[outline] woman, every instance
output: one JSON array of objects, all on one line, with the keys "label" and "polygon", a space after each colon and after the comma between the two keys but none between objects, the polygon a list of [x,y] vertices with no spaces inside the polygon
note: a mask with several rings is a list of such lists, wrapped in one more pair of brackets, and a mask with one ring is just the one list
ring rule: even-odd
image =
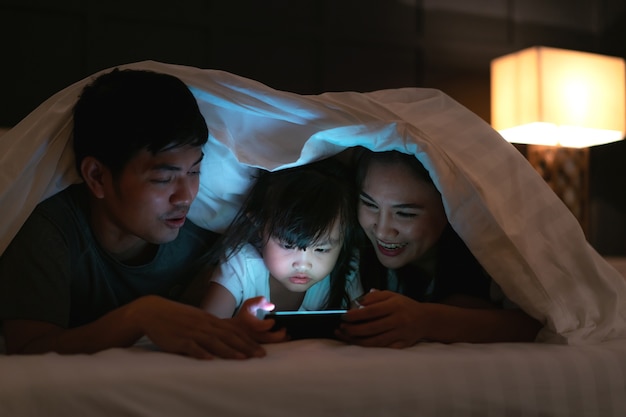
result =
[{"label": "woman", "polygon": [[376,153],[364,150],[357,160],[357,184],[359,191],[358,219],[368,242],[361,254],[360,274],[363,288],[370,291],[357,300],[361,308],[351,310],[346,314],[338,336],[348,342],[365,346],[385,346],[399,348],[411,346],[421,341],[454,342],[494,342],[533,341],[542,324],[517,308],[502,308],[506,301],[496,296],[497,288],[448,222],[441,197],[425,169],[414,156],[394,151]]}]

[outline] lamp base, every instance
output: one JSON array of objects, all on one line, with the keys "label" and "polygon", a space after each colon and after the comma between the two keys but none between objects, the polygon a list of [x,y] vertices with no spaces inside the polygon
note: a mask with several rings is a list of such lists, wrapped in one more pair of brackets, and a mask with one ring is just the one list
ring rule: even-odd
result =
[{"label": "lamp base", "polygon": [[526,149],[526,156],[528,160],[570,210],[578,220],[586,236],[587,235],[589,218],[589,148],[573,148],[553,146],[528,145]]}]

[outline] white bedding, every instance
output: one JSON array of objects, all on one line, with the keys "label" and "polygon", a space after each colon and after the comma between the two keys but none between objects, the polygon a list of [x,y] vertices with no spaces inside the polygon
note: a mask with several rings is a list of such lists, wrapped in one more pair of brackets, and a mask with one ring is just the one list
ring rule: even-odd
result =
[{"label": "white bedding", "polygon": [[[149,344],[127,349],[112,349],[93,355],[0,356],[0,416],[186,416],[290,416],[576,416],[621,417],[626,415],[626,283],[621,275],[588,245],[576,220],[521,155],[483,121],[440,91],[425,89],[388,90],[369,93],[329,93],[318,96],[303,96],[277,91],[256,82],[222,72],[143,61],[129,66],[174,74],[191,86],[207,120],[211,135],[202,169],[202,188],[192,214],[195,222],[219,231],[230,219],[249,183],[248,174],[257,167],[275,169],[331,155],[351,146],[363,145],[376,150],[397,149],[415,154],[430,171],[443,196],[450,222],[511,300],[545,323],[539,340],[564,344],[421,344],[405,350],[361,348],[326,340],[306,340],[268,346],[268,357],[240,362],[219,360],[204,362],[152,350]],[[70,144],[71,109],[87,78],[56,94],[0,139],[0,253],[38,202],[76,181]]]},{"label": "white bedding", "polygon": [[107,416],[164,417],[183,416],[256,417],[433,416],[477,416],[623,417],[626,413],[626,340],[616,340],[596,345],[574,346],[550,344],[422,344],[403,350],[351,346],[328,340],[315,339],[268,346],[268,357],[244,361],[215,360],[206,362],[139,348],[108,350],[91,356],[83,355],[62,356],[54,354],[16,357],[0,357],[0,415],[27,417]]},{"label": "white bedding", "polygon": [[[143,339],[132,349],[112,349],[92,355],[68,355],[0,356],[0,416],[47,417],[85,416],[94,417],[170,417],[174,416],[267,417],[423,416],[462,417],[548,416],[553,417],[623,417],[626,413],[626,338],[579,346],[537,343],[461,344],[424,343],[407,349],[363,348],[329,340],[303,340],[266,346],[268,354],[265,358],[242,361],[214,360],[205,362],[157,351],[148,339]],[[610,262],[618,267],[626,278],[626,258],[609,258]]]},{"label": "white bedding", "polygon": [[[512,301],[545,324],[539,336],[539,341],[581,344],[626,337],[626,285],[617,271],[602,259],[588,243],[576,219],[516,149],[504,140],[485,122],[438,90],[411,88],[361,93],[342,92],[305,96],[275,90],[254,81],[223,72],[147,61],[126,66],[175,74],[191,87],[207,120],[211,136],[205,150],[207,157],[202,169],[201,191],[191,213],[192,220],[219,232],[231,218],[249,184],[249,172],[256,167],[275,169],[306,162],[336,153],[348,147],[362,145],[375,150],[397,149],[412,153],[428,168],[442,194],[450,222],[475,255]],[[71,108],[88,78],[68,87],[49,99],[15,127],[0,137],[0,252],[4,249],[35,205],[40,201],[77,180],[70,143],[71,131]]]}]

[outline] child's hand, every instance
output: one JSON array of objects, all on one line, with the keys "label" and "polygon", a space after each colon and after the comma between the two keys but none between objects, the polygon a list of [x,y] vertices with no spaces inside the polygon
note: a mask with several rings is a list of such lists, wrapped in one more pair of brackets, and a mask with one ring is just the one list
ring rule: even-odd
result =
[{"label": "child's hand", "polygon": [[259,310],[267,312],[274,310],[275,305],[269,301],[263,296],[259,296],[257,297],[251,298],[244,301],[237,315],[243,314],[247,314],[255,317],[259,317]]},{"label": "child's hand", "polygon": [[275,323],[273,319],[258,319],[258,310],[271,311],[276,307],[263,296],[260,296],[245,300],[236,316],[232,320],[236,321],[240,325],[258,342],[263,343],[272,343],[283,342],[288,340],[285,329],[281,329],[276,331],[270,331]]}]

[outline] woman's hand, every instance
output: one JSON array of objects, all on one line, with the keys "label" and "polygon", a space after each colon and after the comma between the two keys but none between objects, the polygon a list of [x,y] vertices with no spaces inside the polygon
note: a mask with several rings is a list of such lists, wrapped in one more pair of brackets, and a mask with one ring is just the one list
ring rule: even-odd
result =
[{"label": "woman's hand", "polygon": [[500,309],[484,303],[473,300],[466,296],[450,297],[447,301],[453,304],[433,303],[421,303],[399,294],[389,291],[372,291],[359,300],[360,308],[349,310],[344,316],[344,321],[336,333],[337,337],[349,343],[365,346],[404,348],[425,340],[444,343],[464,342],[469,343],[522,342],[532,342],[543,325],[520,309]]},{"label": "woman's hand", "polygon": [[260,343],[274,343],[283,342],[289,340],[286,334],[286,330],[282,329],[275,331],[271,330],[276,322],[272,319],[258,319],[258,310],[267,311],[271,311],[276,307],[263,296],[258,296],[244,301],[236,316],[231,320],[241,327],[246,330],[249,335],[255,340]]},{"label": "woman's hand", "polygon": [[402,348],[412,346],[424,338],[429,320],[423,304],[397,293],[390,291],[378,291],[374,290],[361,297],[358,301],[361,307],[349,310],[344,316],[344,320],[336,334],[338,338],[346,342],[363,346]]}]

